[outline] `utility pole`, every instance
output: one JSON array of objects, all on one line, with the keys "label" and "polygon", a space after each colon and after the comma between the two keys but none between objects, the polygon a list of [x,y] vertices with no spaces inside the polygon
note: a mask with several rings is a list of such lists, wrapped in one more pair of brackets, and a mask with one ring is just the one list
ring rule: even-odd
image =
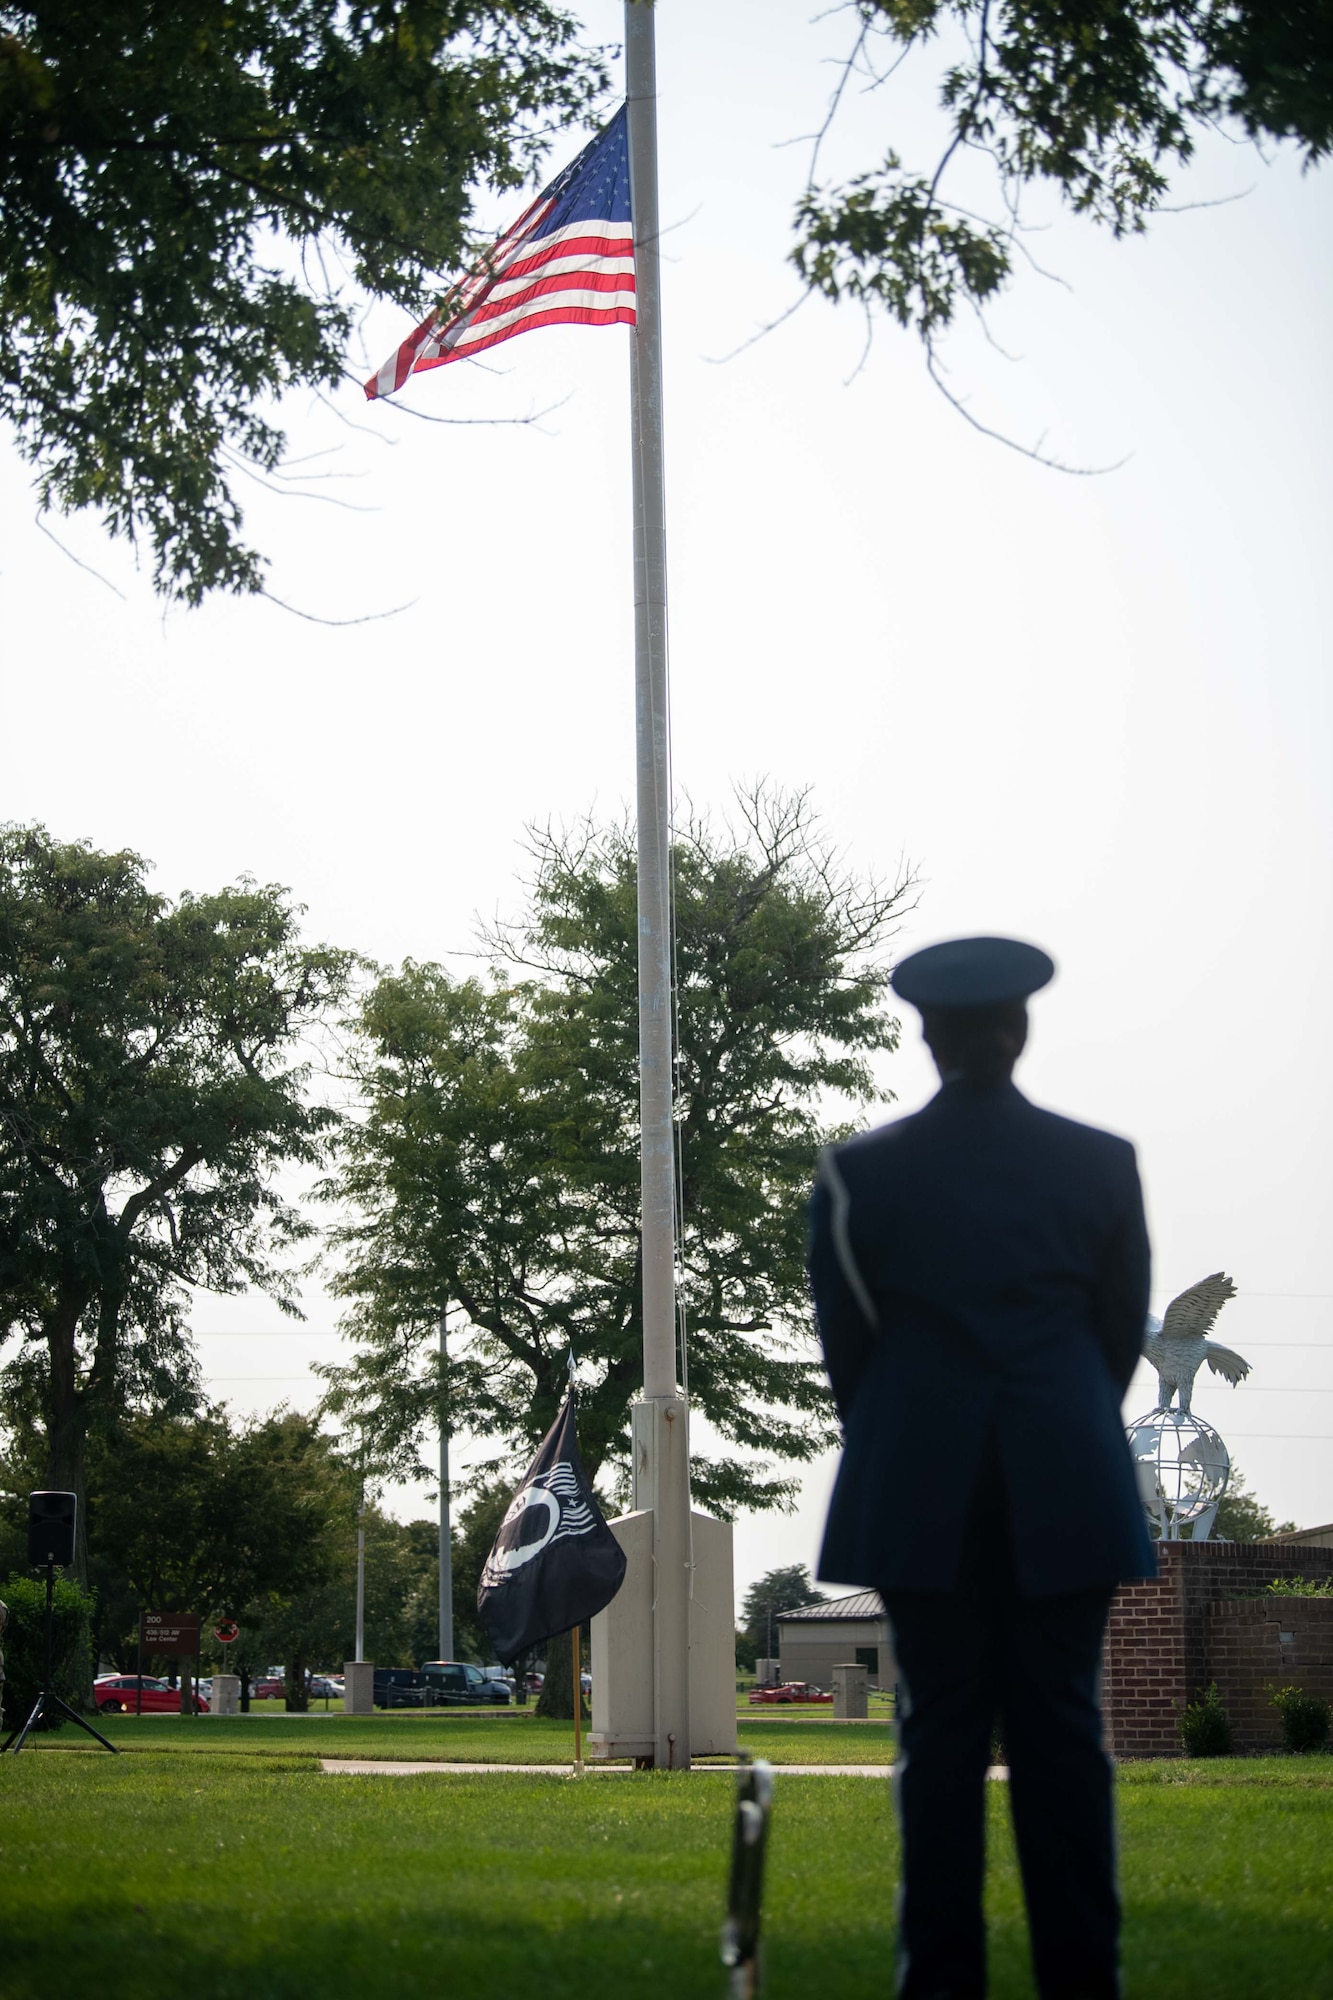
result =
[{"label": "utility pole", "polygon": [[670,838],[671,792],[667,657],[667,607],[654,0],[625,0],[626,84],[637,298],[631,362],[634,569],[643,1321],[644,1399],[633,1407],[634,1507],[652,1511],[654,1576],[653,1685],[654,1762],[658,1768],[685,1768],[690,1760],[689,1623],[690,1541],[687,1412],[677,1386]]},{"label": "utility pole", "polygon": [[363,1480],[357,1515],[357,1569],[355,1623],[355,1659],[359,1662],[364,1660],[365,1546],[365,1533],[364,1520],[366,1509],[365,1486]]},{"label": "utility pole", "polygon": [[439,1321],[439,1359],[440,1381],[439,1412],[439,1520],[438,1565],[439,1569],[438,1628],[439,1657],[445,1661],[453,1659],[454,1644],[452,1604],[452,1562],[449,1433],[446,1381],[447,1355],[447,1312],[442,1310]]}]

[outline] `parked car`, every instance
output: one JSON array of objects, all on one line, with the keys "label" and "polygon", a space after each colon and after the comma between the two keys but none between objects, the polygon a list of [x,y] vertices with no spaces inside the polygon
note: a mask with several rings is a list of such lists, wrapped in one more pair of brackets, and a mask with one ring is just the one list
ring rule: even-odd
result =
[{"label": "parked car", "polygon": [[344,1694],[344,1682],[327,1675],[315,1674],[309,1677],[308,1690],[311,1698],[342,1698]]},{"label": "parked car", "polygon": [[810,1684],[802,1683],[785,1683],[777,1685],[755,1688],[750,1692],[749,1699],[750,1704],[779,1704],[832,1703],[833,1696]]},{"label": "parked car", "polygon": [[504,1705],[513,1702],[513,1689],[502,1673],[482,1669],[469,1663],[430,1661],[423,1664],[422,1676],[427,1684],[429,1705]]},{"label": "parked car", "polygon": [[373,1689],[374,1706],[382,1708],[425,1707],[429,1701],[429,1692],[422,1674],[414,1669],[388,1669],[376,1668],[374,1672]]},{"label": "parked car", "polygon": [[[140,1696],[140,1677],[132,1675],[109,1675],[99,1677],[93,1684],[94,1701],[99,1713],[177,1713],[180,1709],[180,1689],[171,1687],[165,1679],[143,1676]],[[195,1694],[194,1705],[196,1713],[207,1712],[208,1703]]]},{"label": "parked car", "polygon": [[285,1684],[282,1678],[270,1675],[259,1676],[251,1682],[251,1699],[281,1698],[285,1696]]}]

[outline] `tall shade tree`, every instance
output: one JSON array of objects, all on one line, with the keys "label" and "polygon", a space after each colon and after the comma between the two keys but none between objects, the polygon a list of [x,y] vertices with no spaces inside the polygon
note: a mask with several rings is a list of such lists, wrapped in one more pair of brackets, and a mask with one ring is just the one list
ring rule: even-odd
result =
[{"label": "tall shade tree", "polygon": [[[829,117],[852,76],[883,79],[885,68],[939,39],[944,50],[939,88],[950,131],[940,157],[922,171],[889,149],[882,163],[838,186],[811,185],[799,206],[795,264],[811,289],[885,311],[932,344],[961,306],[983,307],[1010,277],[1016,250],[1023,257],[1022,202],[1035,182],[1054,187],[1073,210],[1109,227],[1116,237],[1142,231],[1167,194],[1173,170],[1188,161],[1204,128],[1222,126],[1258,142],[1292,141],[1309,164],[1327,155],[1333,142],[1333,10],[1325,0],[852,0],[859,31]],[[992,215],[979,214],[975,173],[960,187],[957,174],[968,153],[989,163],[995,190]]]},{"label": "tall shade tree", "polygon": [[98,509],[112,532],[148,544],[157,588],[195,604],[211,589],[261,589],[264,561],[243,539],[235,473],[276,469],[285,443],[267,411],[282,391],[338,382],[354,317],[368,292],[419,314],[473,253],[473,193],[518,185],[538,161],[552,126],[582,116],[606,82],[600,56],[578,46],[573,16],[543,0],[190,0],[102,0],[96,7],[63,0],[0,0],[0,408],[34,466],[43,506]]},{"label": "tall shade tree", "polygon": [[1270,1510],[1250,1489],[1246,1477],[1233,1462],[1227,1488],[1216,1514],[1212,1531],[1214,1539],[1229,1541],[1258,1541],[1279,1533],[1295,1532],[1297,1524],[1292,1520],[1278,1521]]},{"label": "tall shade tree", "polygon": [[[309,1100],[309,1033],[346,992],[349,955],[300,944],[297,911],[284,890],[244,882],[215,894],[169,899],[148,889],[141,857],[55,841],[41,827],[0,828],[0,1343],[19,1342],[2,1373],[11,1420],[37,1423],[45,1433],[48,1482],[83,1495],[87,1432],[125,1406],[189,1408],[199,1379],[185,1324],[189,1286],[230,1293],[255,1284],[295,1315],[289,1251],[311,1228],[274,1185],[280,1168],[318,1163],[335,1114]],[[81,1530],[75,1569],[86,1576],[86,1540]]]},{"label": "tall shade tree", "polygon": [[[250,1633],[289,1599],[334,1576],[350,1591],[355,1567],[345,1548],[353,1529],[358,1492],[355,1473],[311,1418],[285,1409],[239,1424],[220,1406],[190,1417],[138,1412],[91,1438],[88,1467],[90,1568],[97,1590],[100,1635],[108,1655],[116,1648],[123,1667],[133,1658],[138,1610],[152,1608],[194,1612],[211,1625],[219,1616],[232,1616]],[[116,1632],[101,1624],[102,1598],[132,1607]]]},{"label": "tall shade tree", "polygon": [[790,1565],[765,1573],[750,1586],[742,1602],[737,1639],[737,1662],[753,1672],[758,1657],[772,1657],[779,1636],[774,1621],[781,1612],[800,1608],[822,1601],[823,1594],[812,1582],[805,1565]]},{"label": "tall shade tree", "polygon": [[[352,1363],[329,1369],[329,1409],[356,1423],[384,1465],[412,1469],[445,1395],[451,1425],[499,1441],[514,1468],[555,1417],[572,1354],[579,1385],[579,1439],[590,1471],[626,1464],[629,1405],[641,1382],[635,841],[629,827],[586,824],[571,835],[536,835],[530,908],[524,920],[487,938],[497,969],[492,981],[454,980],[437,966],[410,964],[374,985],[354,1022],[354,1065],[367,1109],[340,1137],[341,1168],[326,1190],[343,1208],[332,1238],[343,1255],[334,1286],[350,1303],[344,1324],[359,1346]],[[832,1110],[881,1099],[874,1060],[896,1047],[899,1026],[887,1009],[885,944],[912,891],[906,879],[887,889],[846,875],[820,839],[807,798],[757,791],[745,799],[739,834],[694,818],[674,839],[677,939],[682,1371],[693,1405],[727,1449],[693,1461],[697,1496],[721,1512],[784,1504],[795,1484],[774,1465],[809,1460],[830,1440],[830,1407],[818,1363],[804,1275],[805,1199]],[[438,1315],[450,1306],[457,1325],[444,1384],[435,1358]]]}]

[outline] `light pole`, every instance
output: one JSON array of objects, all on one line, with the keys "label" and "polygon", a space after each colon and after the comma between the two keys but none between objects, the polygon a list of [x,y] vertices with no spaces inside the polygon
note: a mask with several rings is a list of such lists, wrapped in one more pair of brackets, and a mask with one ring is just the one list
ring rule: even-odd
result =
[{"label": "light pole", "polygon": [[438,1562],[439,1568],[438,1633],[439,1657],[445,1661],[453,1659],[454,1642],[452,1608],[452,1565],[449,1442],[446,1381],[447,1353],[447,1313],[442,1310],[439,1322],[439,1357],[440,1379],[439,1412],[439,1499]]},{"label": "light pole", "polygon": [[355,1614],[355,1659],[360,1663],[364,1658],[365,1547],[365,1535],[364,1520],[366,1509],[365,1487],[363,1479],[360,1501],[358,1508],[356,1609]]}]

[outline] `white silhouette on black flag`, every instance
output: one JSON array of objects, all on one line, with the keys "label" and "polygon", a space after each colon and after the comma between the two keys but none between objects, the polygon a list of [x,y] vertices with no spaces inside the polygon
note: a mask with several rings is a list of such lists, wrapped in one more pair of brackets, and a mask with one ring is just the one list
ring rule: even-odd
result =
[{"label": "white silhouette on black flag", "polygon": [[605,1521],[578,1455],[572,1391],[537,1453],[504,1518],[481,1575],[477,1596],[478,1610],[500,1661],[507,1665],[551,1637],[573,1628],[603,1609],[618,1592],[626,1570],[626,1556]]}]

